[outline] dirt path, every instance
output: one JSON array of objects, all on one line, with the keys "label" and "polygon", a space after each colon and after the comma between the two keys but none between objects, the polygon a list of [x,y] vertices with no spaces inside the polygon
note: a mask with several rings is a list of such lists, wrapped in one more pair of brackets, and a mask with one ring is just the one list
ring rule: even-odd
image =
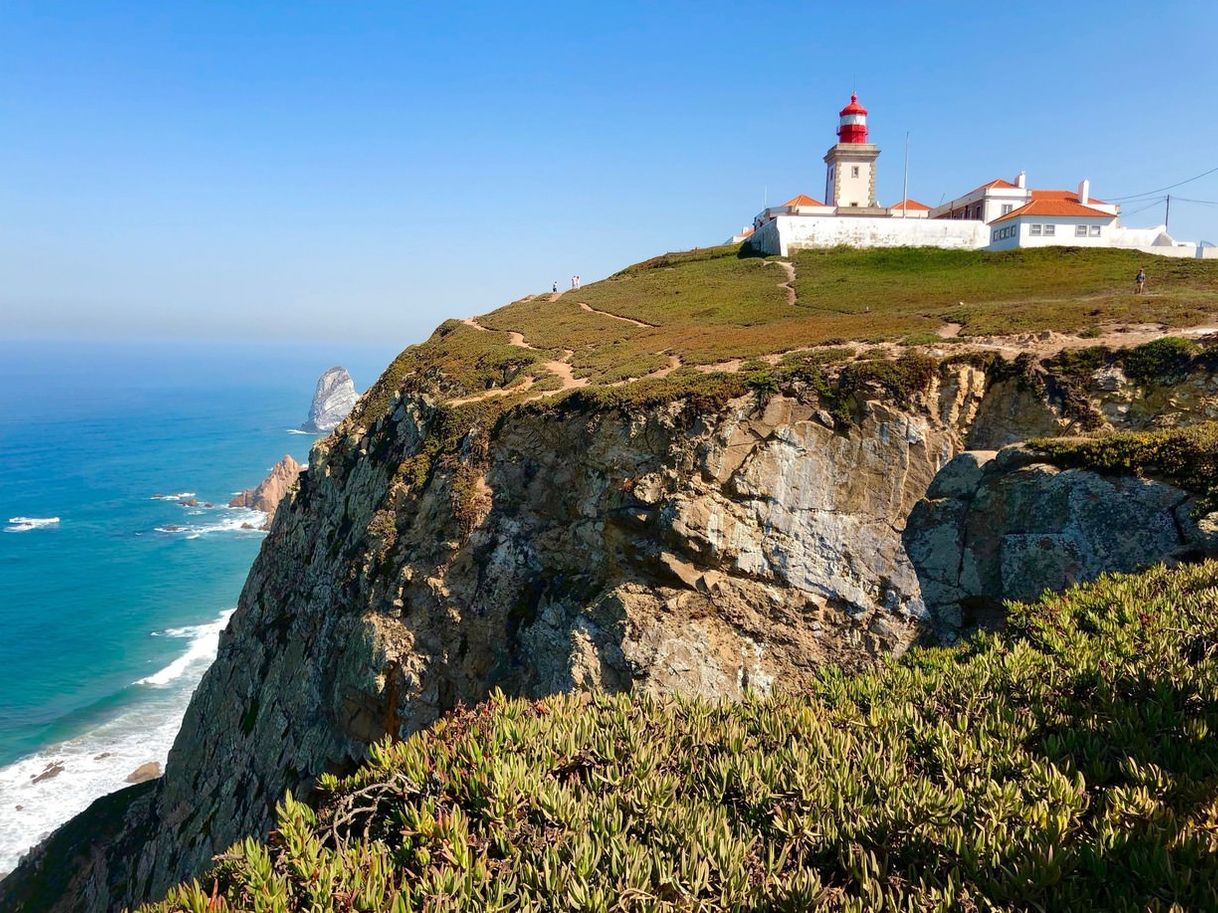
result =
[{"label": "dirt path", "polygon": [[766,260],[763,265],[779,265],[784,271],[786,275],[786,281],[779,283],[779,287],[784,290],[788,305],[795,306],[797,302],[797,295],[794,286],[796,275],[794,264],[788,261],[774,260]]},{"label": "dirt path", "polygon": [[[1050,331],[961,338],[962,324],[947,322],[935,332],[943,341],[941,346],[918,347],[942,354],[992,350],[1008,357],[1029,353],[1039,359],[1050,358],[1065,350],[1098,346],[1114,348],[1137,346],[1169,335],[1193,339],[1218,333],[1218,326],[1200,326],[1188,328],[1170,328],[1161,324],[1138,324],[1112,325],[1094,337]],[[848,342],[829,345],[803,346],[761,356],[761,360],[776,366],[785,356],[828,350],[849,349],[854,357],[897,357],[910,351],[910,347],[891,342],[869,343]],[[573,350],[564,350],[562,359],[540,362],[540,366],[560,380],[558,389],[537,392],[523,401],[532,401],[588,386],[589,378],[575,378],[572,364]],[[536,384],[536,378],[527,375],[522,383],[509,388],[495,388],[450,401],[453,406],[526,391]],[[669,358],[667,365],[640,377],[631,377],[605,385],[615,387],[641,380],[663,378],[684,365],[679,355],[661,352]],[[694,367],[701,373],[738,373],[744,360],[738,358]],[[509,345],[534,352],[543,351],[528,343],[521,332],[507,331]],[[645,328],[653,325],[598,310],[582,303],[580,309]],[[781,261],[767,261],[783,265],[789,277],[781,286],[787,290],[790,303],[794,304],[794,267]],[[475,318],[466,318],[461,322],[482,332],[495,332],[479,324]]]},{"label": "dirt path", "polygon": [[505,388],[491,388],[476,394],[447,401],[449,405],[458,406],[482,401],[492,398],[526,391],[534,385],[535,379],[531,376],[526,375],[522,384]]},{"label": "dirt path", "polygon": [[[524,400],[526,402],[560,394],[569,390],[580,388],[588,385],[588,378],[575,378],[570,362],[574,354],[573,350],[565,350],[562,360],[550,360],[541,362],[541,366],[559,379],[560,383],[559,388],[540,392]],[[537,381],[533,376],[527,375],[522,383],[514,386],[492,388],[468,396],[450,400],[448,404],[457,406],[481,401],[495,397],[519,393],[529,390]],[[529,344],[522,333],[515,331],[506,331],[509,344],[515,347],[534,352],[542,351]],[[462,318],[463,323],[481,332],[496,332],[482,325],[474,318]]]},{"label": "dirt path", "polygon": [[669,363],[665,366],[643,375],[636,377],[630,377],[609,383],[605,386],[612,387],[619,387],[642,380],[648,380],[664,378],[683,365],[682,359],[674,354],[668,354]]},{"label": "dirt path", "polygon": [[587,386],[589,382],[588,378],[575,378],[570,361],[574,353],[570,350],[566,350],[562,361],[548,361],[543,363],[543,367],[559,378],[561,385],[559,389],[540,393],[535,398],[557,395],[566,391]]},{"label": "dirt path", "polygon": [[538,351],[537,349],[526,342],[522,333],[514,331],[508,331],[507,334],[509,338],[509,344],[524,349],[532,351]]},{"label": "dirt path", "polygon": [[614,320],[621,321],[640,328],[655,328],[657,325],[648,323],[631,318],[613,314],[609,312],[594,308],[585,303],[581,302],[579,306],[583,311],[610,318]]},{"label": "dirt path", "polygon": [[960,332],[963,328],[962,324],[951,322],[947,322],[937,329],[936,334],[943,339],[952,339],[958,337]]}]

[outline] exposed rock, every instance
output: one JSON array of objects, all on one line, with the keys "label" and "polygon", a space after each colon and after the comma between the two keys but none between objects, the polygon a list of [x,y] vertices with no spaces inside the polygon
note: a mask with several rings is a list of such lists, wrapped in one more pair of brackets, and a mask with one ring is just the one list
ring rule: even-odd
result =
[{"label": "exposed rock", "polygon": [[903,539],[921,582],[921,594],[943,637],[949,639],[963,626],[1000,621],[1002,599],[1033,599],[1046,589],[1058,590],[1110,571],[1134,571],[1159,562],[1218,552],[1218,538],[1211,517],[1194,518],[1195,497],[1167,483],[1128,476],[1108,476],[1084,469],[1058,469],[1025,447],[1012,446],[997,454],[968,452],[958,455],[941,471],[911,515]]},{"label": "exposed rock", "polygon": [[161,766],[159,762],[151,761],[140,765],[126,777],[126,782],[136,784],[157,778],[161,775]]},{"label": "exposed rock", "polygon": [[358,399],[353,381],[344,367],[336,366],[324,372],[319,379],[315,391],[308,420],[301,426],[301,430],[314,433],[328,433],[334,430],[351,411]]},{"label": "exposed rock", "polygon": [[56,761],[47,764],[41,772],[31,778],[31,782],[37,784],[55,778],[66,769],[63,763]]},{"label": "exposed rock", "polygon": [[[285,455],[272,469],[269,475],[255,488],[246,490],[233,497],[229,503],[229,507],[241,507],[260,511],[266,514],[266,518],[262,525],[262,529],[269,529],[279,503],[296,483],[298,478],[305,468],[290,455]],[[242,528],[254,528],[249,524],[242,524]]]}]

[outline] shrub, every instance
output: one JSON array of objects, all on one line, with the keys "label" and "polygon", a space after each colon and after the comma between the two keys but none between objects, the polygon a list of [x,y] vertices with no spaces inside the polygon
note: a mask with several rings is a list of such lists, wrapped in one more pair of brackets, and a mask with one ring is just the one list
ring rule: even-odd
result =
[{"label": "shrub", "polygon": [[1177,381],[1188,369],[1198,349],[1196,345],[1182,338],[1168,336],[1122,351],[1119,355],[1120,362],[1127,375],[1140,384],[1159,384]]},{"label": "shrub", "polygon": [[1204,422],[1189,427],[1154,431],[1110,433],[1094,437],[1047,438],[1030,441],[1030,445],[1063,467],[1081,467],[1103,472],[1130,473],[1158,478],[1200,495],[1202,510],[1218,510],[1218,422]]}]

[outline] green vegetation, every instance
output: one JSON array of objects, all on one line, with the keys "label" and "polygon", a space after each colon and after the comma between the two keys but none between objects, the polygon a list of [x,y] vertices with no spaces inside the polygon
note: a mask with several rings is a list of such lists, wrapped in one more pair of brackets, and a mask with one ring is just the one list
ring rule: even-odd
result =
[{"label": "green vegetation", "polygon": [[[734,362],[854,342],[889,342],[907,346],[956,345],[978,335],[1050,330],[1097,335],[1101,324],[1159,322],[1172,326],[1196,325],[1218,316],[1218,263],[1160,258],[1151,263],[1154,293],[1134,297],[1130,279],[1148,258],[1134,251],[1045,248],[996,253],[912,248],[877,250],[834,249],[797,252],[790,261],[762,258],[733,245],[664,255],[636,265],[577,291],[526,297],[477,319],[483,330],[462,321],[446,321],[430,339],[403,352],[362,404],[356,423],[366,425],[385,413],[396,391],[435,393],[445,398],[460,398],[533,380],[533,394],[557,388],[558,380],[543,362],[568,360],[575,375],[598,386],[646,377],[672,365],[733,368]],[[1181,352],[1164,349],[1143,365],[1131,364],[1134,375],[1157,374]],[[938,333],[949,323],[960,324],[959,338],[940,339]],[[795,302],[789,301],[787,266],[795,268]]]},{"label": "green vegetation", "polygon": [[1168,336],[1123,351],[1121,358],[1121,363],[1127,375],[1133,380],[1143,385],[1177,380],[1186,373],[1194,358],[1200,351],[1197,345],[1181,338]]},{"label": "green vegetation", "polygon": [[1046,455],[1055,463],[1064,467],[1081,467],[1103,472],[1130,473],[1162,479],[1201,496],[1204,510],[1218,510],[1218,422],[1205,422],[1193,426],[1153,431],[1112,433],[1091,437],[1046,438],[1029,441],[1030,446]]},{"label": "green vegetation", "polygon": [[507,387],[524,382],[527,375],[547,379],[549,374],[540,367],[546,353],[512,346],[504,334],[482,331],[460,321],[450,319],[441,324],[425,342],[408,347],[390,365],[360,401],[352,417],[356,425],[370,425],[387,413],[397,392],[427,392],[453,398],[463,397],[495,387]]},{"label": "green vegetation", "polygon": [[[1055,247],[1001,252],[939,250],[931,248],[803,250],[795,254],[799,305],[852,318],[861,329],[843,335],[884,336],[935,330],[945,321],[961,323],[966,336],[1048,330],[1078,332],[1101,321],[1160,322],[1178,326],[1195,324],[1218,307],[1218,268],[1202,261],[1151,258],[1137,251]],[[1156,275],[1156,296],[1145,298],[1132,295],[1133,277],[1142,263]]]},{"label": "green vegetation", "polygon": [[496,696],[482,707],[460,711],[406,741],[376,746],[366,767],[343,781],[324,776],[317,810],[288,798],[279,809],[279,827],[265,846],[251,839],[234,846],[202,882],[182,887],[148,911],[640,911],[1202,910],[1218,904],[1218,562],[1102,579],[1028,606],[1011,606],[1008,633],[979,636],[958,648],[917,651],[899,663],[854,678],[827,669],[813,694],[714,704],[605,696],[557,696],[535,703]]}]

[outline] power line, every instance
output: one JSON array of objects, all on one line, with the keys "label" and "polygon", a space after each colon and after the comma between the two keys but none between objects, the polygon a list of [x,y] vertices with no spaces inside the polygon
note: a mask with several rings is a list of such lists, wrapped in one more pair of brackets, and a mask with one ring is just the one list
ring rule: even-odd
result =
[{"label": "power line", "polygon": [[[1127,212],[1120,213],[1123,217],[1135,215],[1157,206],[1163,203],[1166,197],[1160,197],[1155,199],[1146,205],[1141,207],[1138,209]],[[1181,199],[1177,197],[1176,199]]]},{"label": "power line", "polygon": [[1208,205],[1218,205],[1218,200],[1202,200],[1186,198],[1182,198],[1177,196],[1172,198],[1175,200],[1185,202]]},{"label": "power line", "polygon": [[1126,201],[1141,197],[1145,197],[1166,191],[1200,179],[1214,173],[1218,172],[1218,167],[1214,167],[1198,175],[1165,187],[1150,191],[1118,197],[1108,197],[1113,202]]}]

